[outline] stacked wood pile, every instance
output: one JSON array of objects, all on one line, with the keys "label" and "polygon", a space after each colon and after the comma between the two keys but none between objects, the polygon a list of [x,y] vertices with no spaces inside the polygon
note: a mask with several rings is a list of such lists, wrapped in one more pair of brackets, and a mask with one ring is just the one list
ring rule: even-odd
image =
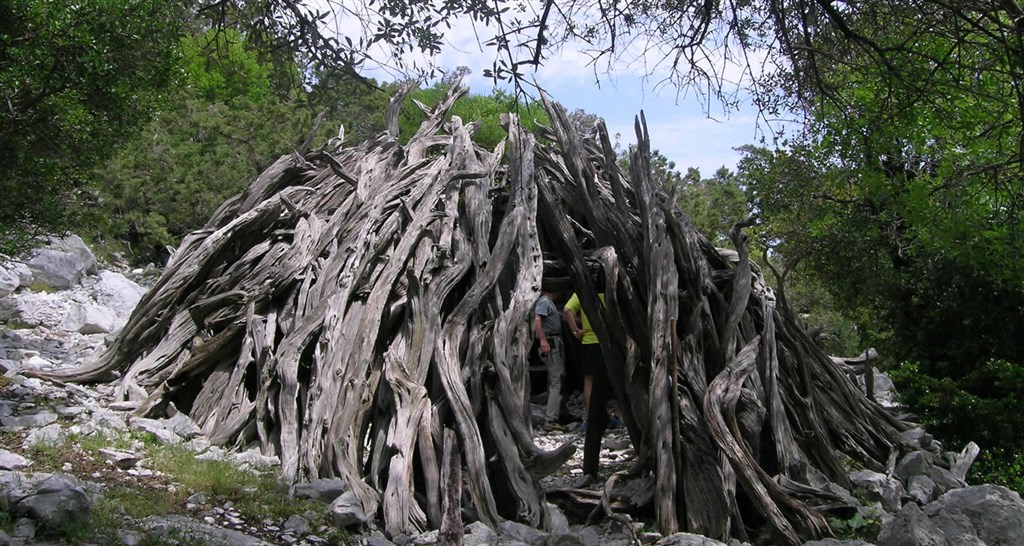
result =
[{"label": "stacked wood pile", "polygon": [[[894,458],[903,425],[863,395],[776,301],[750,261],[740,228],[733,233],[738,253],[721,253],[693,228],[670,196],[651,184],[646,124],[637,120],[638,146],[623,172],[603,125],[592,136],[580,135],[558,105],[547,105],[553,126],[529,135],[510,114],[507,141],[496,150],[482,150],[471,141],[475,126],[444,115],[465,90],[458,87],[428,112],[428,118],[404,146],[397,139],[398,96],[388,110],[388,132],[355,147],[332,145],[283,156],[238,196],[225,203],[202,229],[187,236],[114,343],[99,359],[61,377],[81,381],[116,380],[120,397],[141,401],[139,414],[160,416],[172,405],[191,416],[216,443],[231,446],[259,445],[265,454],[279,456],[288,479],[341,476],[357,494],[367,513],[380,515],[390,535],[451,526],[461,509],[495,528],[505,518],[544,528],[552,523],[538,479],[558,467],[572,452],[571,444],[550,452],[537,447],[531,433],[527,365],[532,305],[540,292],[546,256],[555,256],[569,273],[602,345],[623,415],[638,455],[631,473],[653,475],[658,488],[653,507],[661,532],[684,530],[723,540],[768,531],[776,543],[791,544],[830,533],[821,511],[838,499],[820,486],[826,482],[848,485],[847,462],[883,472]],[[587,261],[603,267],[605,287],[592,286]]]}]

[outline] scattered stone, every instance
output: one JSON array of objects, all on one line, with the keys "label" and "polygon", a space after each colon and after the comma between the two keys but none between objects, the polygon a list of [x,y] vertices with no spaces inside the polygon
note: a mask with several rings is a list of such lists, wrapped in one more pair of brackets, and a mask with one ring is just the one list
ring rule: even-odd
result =
[{"label": "scattered stone", "polygon": [[928,475],[936,485],[937,490],[937,494],[939,494],[966,486],[966,483],[958,479],[948,470],[940,466],[934,465],[930,467]]},{"label": "scattered stone", "polygon": [[900,434],[900,440],[907,446],[913,449],[927,449],[932,443],[934,438],[921,427],[917,427],[901,432]]},{"label": "scattered stone", "polygon": [[170,416],[166,419],[162,421],[172,432],[184,440],[188,440],[201,434],[202,432],[199,426],[187,415],[183,413],[175,411],[174,415]]},{"label": "scattered stone", "polygon": [[85,415],[88,411],[85,407],[81,406],[62,406],[55,409],[58,416],[68,418],[75,418],[82,415]]},{"label": "scattered stone", "polygon": [[951,544],[968,544],[971,537],[977,537],[980,543],[993,545],[1000,544],[1017,544],[1024,535],[1024,501],[1018,493],[1002,486],[992,485],[980,485],[953,490],[946,493],[937,500],[925,506],[924,512],[935,526],[943,532]]},{"label": "scattered stone", "polygon": [[935,525],[929,519],[917,504],[908,503],[891,521],[883,525],[877,540],[877,546],[951,546],[947,540],[944,533]]},{"label": "scattered stone", "polygon": [[860,540],[858,540],[822,539],[824,540],[813,540],[809,542],[805,542],[803,546],[876,546],[876,545]]},{"label": "scattered stone", "polygon": [[880,473],[867,470],[861,470],[850,474],[850,478],[856,488],[864,490],[867,500],[872,502],[876,501],[881,503],[886,512],[898,512],[901,507],[901,499],[905,492],[905,488],[900,481]]},{"label": "scattered stone", "polygon": [[119,318],[113,310],[97,305],[85,303],[73,302],[70,307],[67,314],[58,327],[62,330],[84,334],[106,334],[118,329],[124,325],[125,319]]},{"label": "scattered stone", "polygon": [[546,505],[551,522],[550,527],[552,529],[552,533],[561,532],[569,532],[569,524],[567,518],[559,507],[551,503],[547,503]]},{"label": "scattered stone", "polygon": [[41,411],[16,415],[11,415],[4,417],[0,417],[0,425],[11,429],[34,428],[44,427],[56,421],[58,417],[56,413],[46,410]]},{"label": "scattered stone", "polygon": [[20,518],[15,522],[11,537],[23,539],[30,539],[34,538],[37,529],[36,522],[30,518]]},{"label": "scattered stone", "polygon": [[61,322],[67,313],[70,303],[60,295],[44,293],[27,292],[10,295],[0,300],[0,322],[14,322],[26,327],[33,328],[39,327],[54,328]]},{"label": "scattered stone", "polygon": [[258,449],[251,449],[241,453],[229,453],[226,458],[234,463],[244,467],[248,467],[257,470],[271,467],[280,466],[280,459],[276,456],[265,456],[260,453]]},{"label": "scattered stone", "polygon": [[319,501],[328,504],[332,502],[347,491],[348,489],[344,481],[338,478],[331,479],[316,479],[306,483],[298,483],[292,486],[290,493],[292,497],[300,499],[310,499]]},{"label": "scattered stone", "polygon": [[4,449],[0,449],[0,470],[13,470],[31,465],[29,460],[22,456]]},{"label": "scattered stone", "polygon": [[48,288],[58,290],[67,290],[75,284],[88,272],[95,270],[97,264],[95,256],[78,235],[71,235],[66,237],[52,241],[48,246],[37,250],[26,263],[33,276],[34,283],[40,284]]},{"label": "scattered stone", "polygon": [[132,530],[118,529],[116,535],[123,546],[136,546],[142,543],[144,538],[141,534]]},{"label": "scattered stone", "polygon": [[932,464],[931,460],[932,455],[925,451],[918,450],[909,453],[903,457],[895,467],[895,475],[905,482],[909,481],[911,477],[919,475],[927,475]]},{"label": "scattered stone", "polygon": [[916,475],[911,477],[907,485],[907,495],[917,503],[921,505],[925,505],[934,500],[937,496],[937,487],[934,481],[926,475]]},{"label": "scattered stone", "polygon": [[224,546],[271,546],[271,544],[260,539],[235,530],[219,527],[204,519],[205,523],[196,521],[186,516],[169,515],[150,517],[142,521],[143,526],[161,537],[170,535],[174,537],[178,543],[218,544]]},{"label": "scattered stone", "polygon": [[17,274],[10,268],[4,265],[0,264],[0,298],[5,297],[14,292],[20,285],[20,280]]},{"label": "scattered stone", "polygon": [[725,543],[699,535],[688,533],[676,533],[667,536],[656,542],[656,546],[727,546]]},{"label": "scattered stone", "polygon": [[492,529],[482,522],[477,521],[465,526],[463,540],[463,546],[484,546],[494,544],[498,541],[498,535]]},{"label": "scattered stone", "polygon": [[353,492],[350,491],[343,494],[333,501],[328,511],[329,516],[333,524],[337,527],[347,527],[366,523],[368,519],[362,508],[361,503]]},{"label": "scattered stone", "polygon": [[28,516],[51,528],[57,528],[79,522],[88,517],[93,507],[93,500],[74,477],[60,474],[38,473],[28,474],[12,471],[1,471],[0,476],[0,504],[7,506],[11,514]]},{"label": "scattered stone", "polygon": [[98,304],[115,312],[117,316],[127,319],[147,290],[120,273],[107,270],[99,271],[97,280],[92,289],[95,300]]},{"label": "scattered stone", "polygon": [[105,408],[97,408],[92,410],[89,422],[102,431],[118,431],[127,429],[128,427],[126,419],[124,415],[115,411],[111,411]]},{"label": "scattered stone", "polygon": [[[394,542],[390,541],[378,534],[374,534],[361,539],[361,544],[364,546],[399,546],[398,536]],[[403,544],[407,544],[409,539],[403,535],[399,535],[405,537]]]},{"label": "scattered stone", "polygon": [[30,432],[23,442],[22,447],[26,450],[30,450],[38,445],[57,445],[63,442],[65,438],[65,432],[59,424],[54,423]]},{"label": "scattered stone", "polygon": [[410,539],[406,544],[421,545],[432,545],[438,543],[439,531],[437,530],[433,530],[428,532],[420,534]]},{"label": "scattered stone", "polygon": [[111,410],[118,411],[133,411],[138,408],[141,402],[132,400],[134,401],[125,401],[113,402],[109,403],[106,407]]},{"label": "scattered stone", "polygon": [[179,444],[184,440],[175,433],[169,425],[161,420],[136,417],[131,417],[128,421],[128,425],[130,429],[153,434],[157,440],[164,444]]},{"label": "scattered stone", "polygon": [[286,529],[294,532],[300,535],[305,535],[311,533],[311,528],[308,520],[302,516],[296,515],[292,515],[286,521],[283,526]]},{"label": "scattered stone", "polygon": [[603,532],[601,528],[597,526],[591,525],[579,529],[576,535],[580,542],[584,546],[596,546],[600,543]]},{"label": "scattered stone", "polygon": [[105,448],[101,448],[98,452],[108,460],[114,463],[115,467],[125,470],[135,467],[142,458],[139,454],[111,449]]},{"label": "scattered stone", "polygon": [[49,370],[53,368],[53,363],[43,358],[37,354],[38,355],[29,356],[28,360],[22,361],[22,365],[19,369],[26,370]]},{"label": "scattered stone", "polygon": [[208,499],[206,493],[198,492],[193,494],[188,497],[187,502],[199,505],[200,504],[206,504]]},{"label": "scattered stone", "polygon": [[575,533],[568,531],[557,531],[551,533],[546,546],[583,546],[583,543],[580,537]]},{"label": "scattered stone", "polygon": [[547,541],[549,534],[521,523],[506,520],[501,523],[501,528],[503,534],[523,542],[532,546],[543,546]]}]

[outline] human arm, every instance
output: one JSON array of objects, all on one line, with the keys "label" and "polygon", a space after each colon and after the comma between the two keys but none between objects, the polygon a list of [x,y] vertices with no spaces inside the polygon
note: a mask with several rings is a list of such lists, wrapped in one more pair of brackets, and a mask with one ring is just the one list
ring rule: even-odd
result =
[{"label": "human arm", "polygon": [[546,335],[543,330],[542,325],[542,319],[540,315],[534,315],[533,325],[534,331],[539,341],[540,355],[548,355],[551,351],[550,345]]},{"label": "human arm", "polygon": [[583,339],[584,331],[580,325],[574,312],[567,305],[563,310],[563,317],[567,323],[573,335],[577,339]]}]

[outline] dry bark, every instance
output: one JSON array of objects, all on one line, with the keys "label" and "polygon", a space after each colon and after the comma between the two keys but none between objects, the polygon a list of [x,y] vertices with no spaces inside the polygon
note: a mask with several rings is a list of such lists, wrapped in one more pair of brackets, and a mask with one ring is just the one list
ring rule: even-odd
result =
[{"label": "dry bark", "polygon": [[[846,484],[845,458],[864,467],[884,470],[905,425],[890,416],[849,381],[844,369],[816,347],[750,263],[740,227],[733,233],[738,253],[715,250],[650,176],[650,143],[643,118],[637,120],[638,147],[631,155],[629,173],[620,168],[605,127],[597,126],[597,139],[581,137],[559,105],[547,104],[552,124],[530,135],[509,114],[507,142],[495,150],[482,150],[471,141],[475,126],[445,115],[465,90],[457,87],[438,104],[406,145],[398,141],[398,96],[388,109],[388,132],[352,148],[325,147],[284,156],[216,212],[204,228],[187,236],[155,286],[145,295],[119,337],[98,360],[54,378],[81,381],[116,380],[120,397],[142,401],[138,413],[160,417],[171,403],[192,417],[215,442],[229,446],[258,445],[266,455],[278,455],[289,480],[341,476],[391,536],[437,527],[452,544],[460,540],[462,507],[495,529],[506,518],[545,528],[552,522],[539,479],[567,460],[572,445],[546,452],[533,442],[528,397],[529,318],[546,269],[556,263],[571,282],[600,339],[610,377],[638,457],[630,473],[648,475],[657,486],[651,500],[662,532],[685,530],[725,541],[767,531],[788,544],[829,534],[818,509],[836,500],[808,483],[810,473]],[[604,272],[605,286],[592,285],[589,270],[596,263]]]}]

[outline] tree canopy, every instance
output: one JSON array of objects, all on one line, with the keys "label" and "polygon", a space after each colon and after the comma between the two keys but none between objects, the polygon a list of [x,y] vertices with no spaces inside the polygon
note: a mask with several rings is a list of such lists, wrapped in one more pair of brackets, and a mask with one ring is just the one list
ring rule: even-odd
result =
[{"label": "tree canopy", "polygon": [[[654,154],[650,168],[676,182],[695,219],[719,234],[732,217],[736,187],[744,188],[759,224],[753,231],[783,266],[808,275],[808,285],[824,286],[865,334],[867,322],[883,322],[865,341],[878,341],[914,375],[936,381],[906,395],[934,426],[993,416],[1010,419],[1022,354],[1016,325],[1023,299],[1024,195],[1024,41],[1021,32],[1024,8],[1012,2],[877,0],[854,2],[765,0],[602,3],[598,2],[482,3],[470,0],[345,3],[338,0],[192,1],[176,5],[148,0],[97,0],[67,5],[36,0],[13,0],[0,5],[0,156],[0,253],[24,249],[33,235],[66,229],[79,202],[94,203],[121,232],[137,230],[148,252],[172,241],[263,166],[266,148],[296,144],[286,128],[302,125],[322,109],[347,120],[353,141],[379,133],[385,96],[357,74],[381,46],[392,54],[388,63],[430,74],[432,67],[405,60],[410,52],[437,53],[447,27],[458,20],[472,20],[495,59],[488,75],[522,85],[530,68],[542,64],[561,48],[589,53],[597,75],[620,59],[643,54],[665,83],[732,108],[746,92],[765,118],[793,117],[802,128],[774,149],[748,147],[735,179],[679,177]],[[186,168],[181,158],[195,158],[195,143],[202,142],[207,170]],[[467,103],[467,118],[496,111],[493,102]],[[105,175],[87,192],[80,191],[99,164]],[[501,134],[494,123],[483,124],[480,136]],[[992,434],[991,443],[1012,442],[1012,434]],[[326,122],[318,137],[328,139],[337,129]],[[158,195],[151,185],[158,179],[169,187]],[[222,158],[241,149],[247,157]],[[407,123],[420,121],[410,108]]]},{"label": "tree canopy", "polygon": [[153,0],[111,0],[77,3],[14,0],[0,4],[0,92],[3,102],[0,125],[0,185],[0,252],[9,253],[25,247],[34,235],[69,228],[66,201],[76,195],[71,191],[81,186],[92,166],[110,154],[115,143],[149,115],[153,102],[174,73],[175,47],[182,19],[176,4]]}]

